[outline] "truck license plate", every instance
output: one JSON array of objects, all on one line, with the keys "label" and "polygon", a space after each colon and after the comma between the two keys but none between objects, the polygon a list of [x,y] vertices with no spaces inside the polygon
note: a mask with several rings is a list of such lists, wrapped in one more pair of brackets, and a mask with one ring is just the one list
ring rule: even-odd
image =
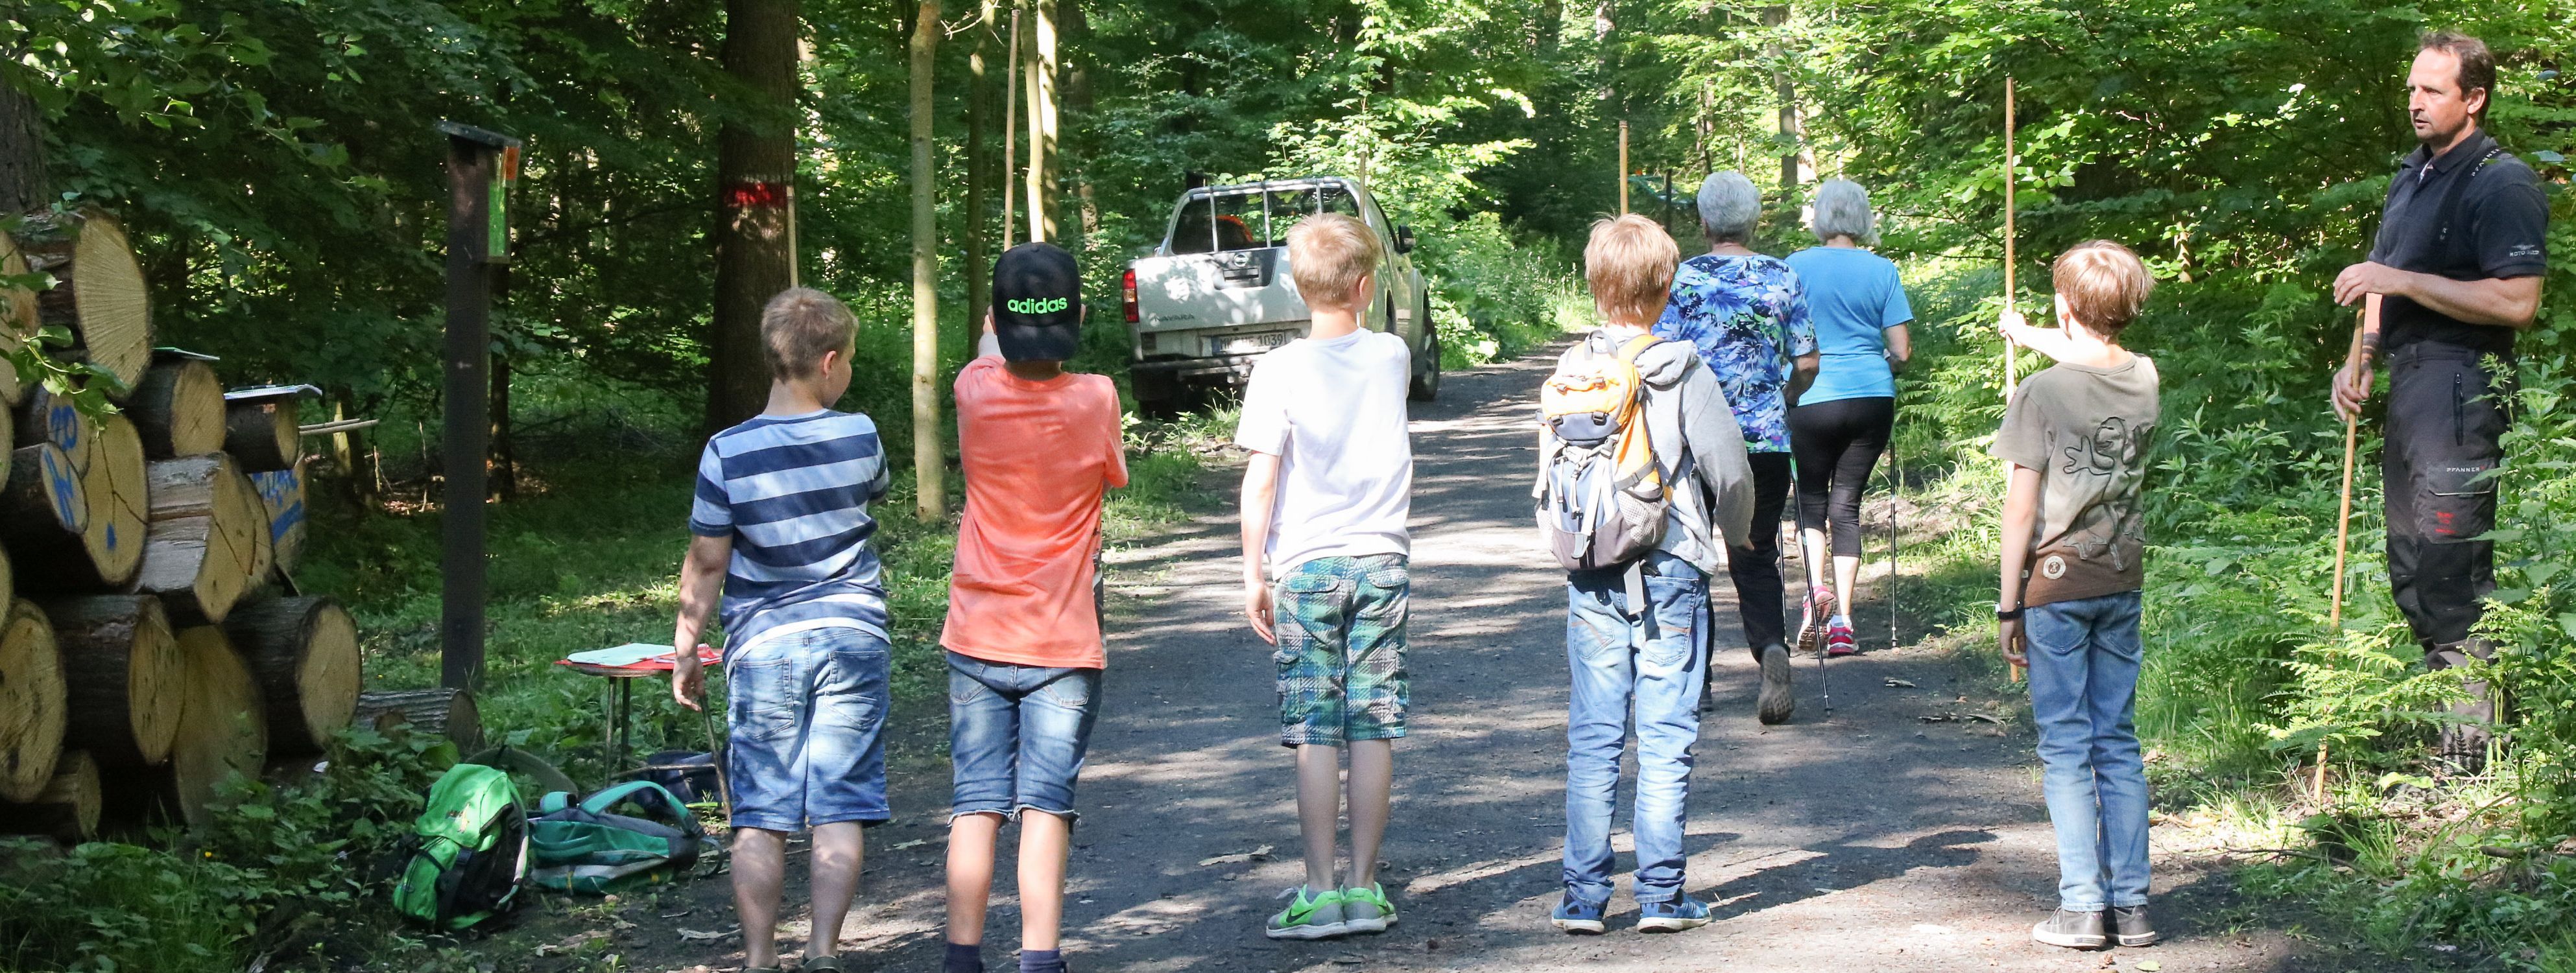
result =
[{"label": "truck license plate", "polygon": [[1210,356],[1256,354],[1284,345],[1295,337],[1295,331],[1279,331],[1251,335],[1212,337],[1207,339]]}]

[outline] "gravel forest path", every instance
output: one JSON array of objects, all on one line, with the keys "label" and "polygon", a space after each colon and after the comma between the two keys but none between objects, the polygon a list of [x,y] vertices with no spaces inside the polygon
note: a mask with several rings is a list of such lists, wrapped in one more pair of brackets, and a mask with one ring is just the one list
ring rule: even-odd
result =
[{"label": "gravel forest path", "polygon": [[[1272,943],[1260,931],[1277,893],[1299,881],[1290,756],[1278,744],[1269,653],[1239,618],[1235,525],[1230,501],[1112,559],[1118,598],[1103,711],[1083,780],[1065,938],[1079,971],[1613,971],[1816,970],[2343,969],[2339,951],[2237,900],[2219,873],[2158,849],[2156,903],[2171,940],[2153,948],[2082,954],[2033,945],[2026,930],[2055,900],[2054,856],[2026,720],[1946,651],[1885,645],[1885,614],[1873,595],[1863,598],[1864,656],[1832,662],[1833,714],[1825,716],[1815,661],[1799,661],[1796,719],[1767,729],[1753,718],[1757,669],[1741,642],[1730,585],[1719,579],[1715,710],[1703,723],[1687,826],[1688,890],[1714,906],[1716,924],[1680,935],[1639,935],[1624,876],[1606,937],[1568,937],[1545,923],[1560,884],[1565,705],[1562,574],[1533,546],[1526,491],[1534,444],[1527,420],[1548,354],[1450,376],[1442,401],[1413,410],[1416,477],[1411,638],[1412,735],[1397,746],[1398,781],[1383,878],[1402,919],[1388,934],[1314,943]],[[870,832],[867,886],[842,935],[851,970],[938,970],[946,763],[929,755],[945,722],[922,711],[894,771],[898,821]],[[1011,969],[1018,919],[1004,863],[985,954],[996,971]],[[738,967],[737,940],[729,957],[660,947],[629,959]],[[711,912],[728,912],[719,881],[684,890]],[[1920,716],[1999,712],[2005,723]],[[1622,790],[1620,867],[1630,867]]]}]

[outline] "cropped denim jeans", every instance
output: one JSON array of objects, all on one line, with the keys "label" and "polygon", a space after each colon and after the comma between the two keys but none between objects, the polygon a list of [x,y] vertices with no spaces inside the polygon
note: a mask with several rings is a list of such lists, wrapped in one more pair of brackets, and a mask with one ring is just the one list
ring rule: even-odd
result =
[{"label": "cropped denim jeans", "polygon": [[1696,706],[1705,684],[1707,659],[1701,627],[1707,622],[1708,579],[1684,560],[1658,552],[1649,556],[1643,586],[1647,603],[1632,612],[1624,570],[1570,572],[1567,649],[1571,678],[1568,726],[1567,823],[1563,876],[1567,892],[1586,902],[1604,903],[1613,892],[1611,831],[1621,762],[1632,712],[1640,757],[1632,824],[1637,860],[1635,898],[1642,903],[1669,901],[1681,895],[1686,857],[1683,844],[1686,799],[1700,725]]},{"label": "cropped denim jeans", "polygon": [[953,781],[952,817],[987,812],[1014,818],[1030,809],[1073,820],[1076,788],[1096,719],[1102,669],[1028,666],[979,659],[949,651]]},{"label": "cropped denim jeans", "polygon": [[2107,905],[2126,907],[2146,904],[2149,888],[2148,794],[2140,748],[2133,725],[2136,686],[2141,666],[2141,592],[2130,592],[2029,607],[2024,618],[2030,692],[2044,774],[2043,790],[2059,847],[2061,909],[2080,912],[2101,911]]}]

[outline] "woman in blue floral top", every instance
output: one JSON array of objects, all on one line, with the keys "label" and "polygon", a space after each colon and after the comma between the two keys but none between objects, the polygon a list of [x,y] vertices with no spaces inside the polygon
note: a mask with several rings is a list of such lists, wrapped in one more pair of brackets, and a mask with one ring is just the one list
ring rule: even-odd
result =
[{"label": "woman in blue floral top", "polygon": [[[1786,721],[1793,710],[1780,563],[1779,523],[1793,484],[1790,437],[1785,410],[1818,372],[1818,348],[1802,287],[1787,263],[1748,248],[1760,211],[1760,195],[1745,176],[1729,170],[1708,176],[1696,197],[1711,251],[1680,263],[1674,278],[1670,301],[1653,330],[1658,336],[1691,343],[1717,376],[1744,432],[1757,495],[1749,547],[1730,552],[1729,565],[1749,645],[1763,670],[1758,716],[1767,725]],[[1831,605],[1830,588],[1811,591],[1800,635],[1803,643]]]}]

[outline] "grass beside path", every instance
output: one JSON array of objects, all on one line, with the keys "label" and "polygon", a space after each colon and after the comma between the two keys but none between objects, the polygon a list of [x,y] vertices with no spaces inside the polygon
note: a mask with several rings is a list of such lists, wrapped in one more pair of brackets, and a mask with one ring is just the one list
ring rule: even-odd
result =
[{"label": "grass beside path", "polygon": [[[644,456],[578,456],[533,470],[535,492],[489,509],[490,587],[485,687],[477,699],[488,736],[535,747],[586,782],[607,773],[602,736],[603,680],[580,676],[552,663],[568,653],[630,642],[666,643],[676,609],[677,570],[685,544],[696,444],[675,436],[656,440],[657,453]],[[439,672],[437,563],[441,521],[435,510],[357,510],[343,502],[317,514],[314,549],[300,578],[309,590],[334,593],[349,601],[364,639],[369,689],[434,686]],[[927,525],[914,518],[913,477],[908,467],[896,470],[893,492],[874,508],[894,623],[894,690],[898,704],[932,697],[944,687],[944,663],[936,642],[944,614],[962,486],[952,470],[948,519]],[[1200,451],[1231,429],[1229,413],[1166,423],[1140,423],[1129,430],[1131,486],[1110,492],[1105,520],[1111,546],[1145,536],[1182,515],[1198,485]],[[648,679],[636,687],[634,746],[639,754],[662,748],[704,750],[704,729],[695,717],[669,704],[663,682]],[[720,678],[710,681],[713,704],[722,702]]]}]

